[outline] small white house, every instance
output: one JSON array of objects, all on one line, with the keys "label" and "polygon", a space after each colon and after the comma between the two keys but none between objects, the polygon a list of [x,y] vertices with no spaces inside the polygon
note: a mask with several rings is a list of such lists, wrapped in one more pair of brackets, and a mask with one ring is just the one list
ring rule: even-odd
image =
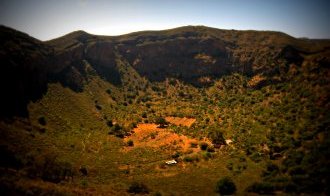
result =
[{"label": "small white house", "polygon": [[177,164],[177,161],[173,160],[169,160],[171,161],[166,161],[166,164],[169,165]]},{"label": "small white house", "polygon": [[228,139],[224,141],[227,143],[225,144],[230,145],[233,141],[231,139]]}]

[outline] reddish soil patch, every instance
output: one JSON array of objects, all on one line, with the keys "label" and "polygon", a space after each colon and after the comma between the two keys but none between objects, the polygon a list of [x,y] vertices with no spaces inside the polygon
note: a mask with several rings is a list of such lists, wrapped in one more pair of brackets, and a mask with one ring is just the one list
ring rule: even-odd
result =
[{"label": "reddish soil patch", "polygon": [[191,125],[197,120],[193,118],[189,118],[183,117],[185,118],[175,117],[166,117],[165,120],[172,124],[179,126],[182,126],[191,127]]},{"label": "reddish soil patch", "polygon": [[[130,136],[124,139],[125,141],[132,140],[135,146],[131,147],[125,147],[125,150],[129,150],[138,147],[152,147],[156,148],[172,153],[179,151],[185,153],[199,152],[201,150],[198,146],[199,141],[196,139],[188,138],[187,136],[174,133],[167,129],[162,128],[158,128],[157,124],[139,124],[133,131],[135,132]],[[191,147],[191,143],[197,144],[197,146],[193,148]],[[207,139],[202,140],[211,143]]]}]

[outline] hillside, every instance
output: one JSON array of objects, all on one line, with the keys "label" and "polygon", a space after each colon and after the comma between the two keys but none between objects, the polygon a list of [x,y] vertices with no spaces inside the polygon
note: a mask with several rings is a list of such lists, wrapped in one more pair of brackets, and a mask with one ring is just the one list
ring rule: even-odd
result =
[{"label": "hillside", "polygon": [[[146,31],[117,36],[99,36],[80,31],[76,31],[56,39],[43,42],[15,30],[0,26],[1,89],[3,89],[0,114],[1,188],[7,195],[39,195],[43,194],[64,195],[70,194],[111,195],[123,195],[133,193],[148,193],[158,195],[214,195],[217,182],[226,175],[236,184],[236,194],[329,194],[329,126],[330,118],[329,114],[330,40],[298,39],[280,32],[223,30],[200,26],[188,26],[162,31]],[[165,161],[176,159],[177,165],[167,165]]]}]

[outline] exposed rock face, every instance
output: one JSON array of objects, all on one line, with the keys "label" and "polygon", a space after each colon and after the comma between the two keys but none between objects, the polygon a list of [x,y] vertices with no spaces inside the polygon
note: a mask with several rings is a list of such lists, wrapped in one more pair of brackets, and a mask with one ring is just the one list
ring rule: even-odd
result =
[{"label": "exposed rock face", "polygon": [[110,82],[117,85],[121,83],[119,71],[116,68],[116,64],[115,45],[111,42],[106,41],[104,42],[99,42],[88,44],[85,48],[85,52],[84,57],[93,67],[98,74],[105,79]]},{"label": "exposed rock face", "polygon": [[[221,40],[204,39],[196,38],[179,38],[181,39],[176,39],[161,41],[148,42],[144,44],[124,44],[119,47],[120,52],[139,73],[153,81],[165,80],[166,77],[175,77],[190,81],[197,80],[195,79],[205,75],[214,76],[218,76],[224,74],[233,70],[233,67],[231,66],[230,51],[227,50]],[[201,54],[207,54],[210,58],[214,59],[211,63],[197,58],[195,57]]]},{"label": "exposed rock face", "polygon": [[94,36],[82,31],[77,31],[56,39],[44,42],[35,39],[23,33],[1,26],[0,31],[0,59],[2,63],[1,74],[1,87],[4,93],[1,105],[1,116],[9,116],[17,114],[27,115],[26,105],[29,101],[39,99],[47,89],[48,82],[59,82],[75,91],[82,91],[87,78],[91,73],[95,74],[115,85],[121,85],[121,74],[117,64],[117,59],[123,59],[142,76],[151,81],[163,81],[167,78],[176,78],[195,85],[204,85],[210,83],[214,79],[233,72],[239,72],[248,76],[259,74],[265,76],[270,76],[289,70],[290,63],[300,67],[304,60],[303,53],[318,53],[327,54],[330,44],[329,40],[304,40],[296,39],[282,33],[274,32],[239,31],[222,30],[204,27],[183,27],[170,30],[154,32],[140,32],[116,37],[104,36]]}]

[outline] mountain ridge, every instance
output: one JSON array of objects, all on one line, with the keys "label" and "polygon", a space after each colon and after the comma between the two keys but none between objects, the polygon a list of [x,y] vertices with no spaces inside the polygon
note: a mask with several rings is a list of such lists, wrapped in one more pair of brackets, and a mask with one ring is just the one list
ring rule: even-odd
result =
[{"label": "mountain ridge", "polygon": [[[306,53],[318,53],[329,50],[330,40],[325,41],[299,40],[282,33],[274,32],[242,31],[222,30],[213,28],[196,26],[181,27],[162,31],[155,31],[139,32],[118,36],[95,36],[82,31],[76,31],[55,39],[46,42],[42,42],[9,28],[1,26],[3,46],[1,50],[6,51],[3,58],[7,58],[14,55],[6,47],[6,43],[19,44],[32,42],[37,44],[29,48],[35,47],[34,52],[38,53],[37,48],[44,48],[42,55],[25,63],[27,67],[32,66],[41,59],[45,65],[36,67],[46,73],[33,77],[43,82],[36,83],[48,83],[45,81],[59,81],[63,84],[70,86],[76,90],[83,88],[84,74],[84,61],[88,61],[101,76],[111,82],[120,83],[120,75],[116,68],[115,53],[119,53],[142,76],[152,81],[163,81],[169,77],[178,78],[198,86],[204,85],[201,78],[209,77],[211,80],[232,72],[238,72],[248,75],[262,74],[271,77],[282,69],[288,69],[288,64],[293,63],[300,66]],[[16,35],[11,40],[6,35],[11,33]],[[276,62],[276,65],[269,65],[270,60]],[[17,96],[9,96],[8,101]],[[20,37],[21,41],[17,42],[16,37]],[[4,71],[4,78],[9,77]],[[12,60],[18,61],[21,57]],[[30,56],[36,56],[32,52]],[[40,87],[36,89],[45,89]]]}]

